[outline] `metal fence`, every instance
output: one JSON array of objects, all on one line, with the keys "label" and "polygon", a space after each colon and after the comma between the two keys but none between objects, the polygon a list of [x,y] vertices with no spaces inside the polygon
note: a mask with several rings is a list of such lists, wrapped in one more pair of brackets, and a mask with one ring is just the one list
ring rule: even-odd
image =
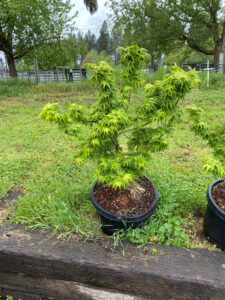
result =
[{"label": "metal fence", "polygon": [[179,65],[185,70],[191,68],[196,69],[198,71],[206,71],[208,70],[218,72],[216,71],[224,72],[225,74],[225,64],[217,64],[206,62],[208,63],[186,63]]},{"label": "metal fence", "polygon": [[[193,63],[189,62],[191,63],[187,63],[179,64],[179,65],[181,68],[187,71],[191,69],[189,68],[195,69],[198,71],[209,71],[207,70],[214,72],[221,72],[225,73],[225,64],[216,64],[207,62],[205,63]],[[155,65],[155,66],[152,67],[152,66],[147,69],[143,70],[146,72],[155,72],[159,69],[159,65]],[[170,66],[172,66],[175,64],[165,64],[160,66],[167,70],[168,70]]]},{"label": "metal fence", "polygon": [[[44,71],[38,70],[38,74],[34,71],[28,71],[18,72],[18,78],[25,79],[39,83],[56,82],[63,82],[61,81],[68,82],[81,81],[87,77],[87,73],[86,68],[79,68],[71,69],[60,67],[54,70]],[[206,63],[188,63],[180,64],[180,67],[188,71],[191,67],[198,71],[207,72],[207,78],[209,78],[209,72],[221,72],[225,73],[225,64],[213,64],[208,62]],[[10,77],[9,71],[3,70],[0,69],[0,81],[6,79]],[[153,72],[157,71],[157,67],[143,70],[146,72]],[[169,65],[164,65],[164,69],[168,69]]]},{"label": "metal fence", "polygon": [[[40,83],[52,82],[67,81],[72,81],[70,82],[76,81],[80,81],[86,78],[86,69],[82,68],[83,69],[64,69],[60,70],[56,69],[57,70],[43,71],[38,71],[38,75],[33,71],[28,71],[18,72],[18,78],[23,79],[25,79],[33,81]],[[0,80],[4,80],[9,78],[10,76],[9,72],[5,70],[0,70]]]}]

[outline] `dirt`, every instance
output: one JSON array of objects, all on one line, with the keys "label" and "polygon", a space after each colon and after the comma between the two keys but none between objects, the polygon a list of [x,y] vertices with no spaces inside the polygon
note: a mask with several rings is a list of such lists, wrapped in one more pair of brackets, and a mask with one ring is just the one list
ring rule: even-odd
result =
[{"label": "dirt", "polygon": [[19,188],[15,187],[10,191],[8,192],[7,196],[0,198],[0,201],[15,200],[20,196],[24,195],[23,194],[22,190]]},{"label": "dirt", "polygon": [[[195,248],[206,249],[212,251],[216,251],[218,250],[215,245],[209,242],[206,237],[203,230],[204,215],[196,215],[194,216],[190,216],[186,225],[185,224],[185,228],[186,234],[188,234],[190,239],[191,245],[190,249],[191,248]],[[185,218],[187,218],[187,216],[182,216]]]},{"label": "dirt", "polygon": [[117,215],[124,216],[134,216],[142,214],[149,210],[151,207],[155,197],[155,192],[153,187],[151,183],[147,178],[141,177],[136,183],[131,185],[129,188],[121,190],[117,189],[113,189],[113,188],[109,186],[104,184],[98,183],[97,184],[94,191],[94,195],[97,202],[103,209]]},{"label": "dirt", "polygon": [[215,202],[219,208],[225,212],[225,182],[222,182],[213,187],[212,195]]},{"label": "dirt", "polygon": [[0,224],[6,220],[7,219],[10,212],[9,203],[14,200],[15,200],[19,197],[23,195],[23,194],[22,190],[18,187],[14,187],[11,191],[9,191],[7,195],[5,197],[1,197],[0,200]]}]

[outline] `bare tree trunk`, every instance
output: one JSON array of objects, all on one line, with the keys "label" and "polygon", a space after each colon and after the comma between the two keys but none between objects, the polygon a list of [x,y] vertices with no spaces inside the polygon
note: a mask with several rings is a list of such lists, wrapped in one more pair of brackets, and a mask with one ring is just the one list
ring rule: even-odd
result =
[{"label": "bare tree trunk", "polygon": [[17,77],[17,72],[16,68],[15,61],[13,53],[6,53],[6,57],[9,69],[10,76],[13,77]]}]

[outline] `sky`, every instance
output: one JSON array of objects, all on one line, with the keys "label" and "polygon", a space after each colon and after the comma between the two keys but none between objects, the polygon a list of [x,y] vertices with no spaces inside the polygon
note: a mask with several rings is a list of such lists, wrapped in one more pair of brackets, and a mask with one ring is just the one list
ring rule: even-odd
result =
[{"label": "sky", "polygon": [[108,10],[106,6],[104,5],[106,1],[107,0],[98,0],[98,10],[95,14],[91,15],[86,8],[83,0],[71,0],[71,2],[76,6],[73,8],[73,12],[78,11],[78,15],[75,19],[75,25],[76,31],[80,31],[84,33],[85,33],[89,30],[97,35],[99,34],[99,31],[103,21],[107,19],[107,14]]}]

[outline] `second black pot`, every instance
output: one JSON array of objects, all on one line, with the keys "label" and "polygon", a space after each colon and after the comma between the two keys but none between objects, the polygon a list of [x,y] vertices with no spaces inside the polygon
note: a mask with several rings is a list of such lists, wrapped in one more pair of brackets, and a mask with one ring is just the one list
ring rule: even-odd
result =
[{"label": "second black pot", "polygon": [[153,187],[155,195],[151,208],[149,210],[142,214],[135,216],[128,217],[122,216],[117,215],[105,210],[105,209],[98,204],[94,196],[94,190],[96,186],[97,182],[97,180],[94,184],[91,190],[90,194],[92,202],[97,211],[101,218],[102,224],[103,222],[102,228],[103,232],[109,235],[111,235],[116,231],[123,229],[126,229],[130,227],[135,228],[138,226],[150,217],[153,213],[156,207],[158,200],[158,192],[151,180],[147,177],[144,177],[149,180],[149,181]]},{"label": "second black pot", "polygon": [[210,242],[214,243],[218,247],[222,249],[223,250],[225,250],[225,212],[218,207],[213,198],[212,193],[214,186],[224,181],[223,179],[219,179],[215,181],[208,187],[207,194],[208,204],[204,220],[204,232],[208,238]]}]

